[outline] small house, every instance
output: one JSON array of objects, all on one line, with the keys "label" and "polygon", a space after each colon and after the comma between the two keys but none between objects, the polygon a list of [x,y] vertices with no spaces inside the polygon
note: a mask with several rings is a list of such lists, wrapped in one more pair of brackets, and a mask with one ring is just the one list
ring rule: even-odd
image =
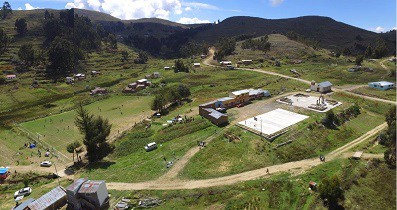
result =
[{"label": "small house", "polygon": [[232,65],[232,62],[230,61],[221,61],[220,64],[224,66],[231,65]]},{"label": "small house", "polygon": [[104,95],[108,93],[106,89],[98,87],[97,87],[93,90],[91,90],[90,95]]},{"label": "small house", "polygon": [[96,180],[88,180],[82,184],[78,191],[78,194],[80,202],[82,209],[103,209],[104,206],[108,205],[109,199],[109,195],[107,190],[106,185],[104,180],[94,181]]},{"label": "small house", "polygon": [[216,109],[208,108],[202,108],[201,113],[200,115],[205,118],[212,122],[213,124],[218,125],[218,126],[223,125],[228,123],[228,115],[222,113],[215,110]]},{"label": "small house", "polygon": [[79,73],[77,74],[75,74],[74,77],[76,80],[84,80],[86,78],[85,74]]},{"label": "small house", "polygon": [[250,101],[251,100],[260,99],[264,97],[268,97],[270,96],[270,92],[268,90],[256,89],[250,89],[249,94]]},{"label": "small house", "polygon": [[193,66],[196,68],[198,68],[202,65],[199,63],[193,63]]},{"label": "small house", "polygon": [[253,61],[251,60],[241,60],[241,63],[245,65],[249,65],[253,63]]},{"label": "small house", "polygon": [[94,76],[100,75],[103,74],[99,71],[91,71],[91,75]]},{"label": "small house", "polygon": [[68,84],[72,84],[74,82],[74,78],[72,77],[66,77],[66,83]]},{"label": "small house", "polygon": [[379,81],[381,82],[374,82],[368,83],[369,87],[374,88],[381,90],[387,90],[395,88],[395,84],[391,82],[383,81]]},{"label": "small house", "polygon": [[234,102],[234,98],[229,97],[225,97],[223,98],[217,99],[215,103],[215,108],[229,108],[234,106],[235,105]]},{"label": "small house", "polygon": [[249,94],[250,90],[249,89],[246,89],[242,90],[236,91],[229,93],[229,97],[234,98],[234,102],[235,104],[246,103],[250,100]]},{"label": "small house", "polygon": [[320,83],[317,84],[314,80],[313,82],[312,80],[310,89],[313,91],[319,92],[322,93],[327,93],[332,91],[332,83],[331,83],[328,81],[327,81]]},{"label": "small house", "polygon": [[17,78],[17,76],[13,74],[14,75],[6,75],[6,79],[9,80],[13,80]]},{"label": "small house", "polygon": [[164,70],[170,70],[170,67],[166,66],[165,65]]},{"label": "small house", "polygon": [[72,184],[67,187],[66,190],[68,206],[71,209],[77,210],[81,209],[81,206],[78,197],[78,192],[82,184],[88,180],[89,179],[84,178],[80,178],[80,179],[75,180]]},{"label": "small house", "polygon": [[34,201],[29,204],[28,203],[27,209],[34,210],[46,210],[59,209],[67,203],[67,196],[65,191],[62,187],[58,186]]}]

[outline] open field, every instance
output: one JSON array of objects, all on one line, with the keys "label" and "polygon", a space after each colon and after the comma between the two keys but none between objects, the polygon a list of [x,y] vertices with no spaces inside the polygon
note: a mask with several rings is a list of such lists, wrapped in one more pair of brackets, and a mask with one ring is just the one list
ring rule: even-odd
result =
[{"label": "open field", "polygon": [[[150,104],[152,97],[126,96],[115,96],[96,102],[86,106],[90,113],[96,115],[100,115],[108,120],[112,124],[111,137],[126,129],[132,127],[137,122],[139,122],[151,115]],[[37,136],[38,139],[47,145],[61,152],[66,155],[66,146],[67,144],[76,140],[81,140],[82,137],[74,123],[76,115],[76,111],[69,111],[63,113],[23,123],[21,125],[29,134]],[[69,158],[72,154],[68,154]]]},{"label": "open field", "polygon": [[366,87],[361,87],[357,89],[354,89],[352,92],[359,94],[365,95],[373,97],[376,97],[389,100],[396,101],[396,89],[392,89],[384,91],[385,90],[379,90],[374,88]]}]

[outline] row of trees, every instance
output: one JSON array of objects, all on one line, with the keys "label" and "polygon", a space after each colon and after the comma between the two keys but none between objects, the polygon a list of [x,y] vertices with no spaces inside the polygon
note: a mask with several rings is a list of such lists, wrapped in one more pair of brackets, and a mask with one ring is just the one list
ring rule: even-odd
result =
[{"label": "row of trees", "polygon": [[221,38],[215,45],[215,46],[217,50],[214,55],[214,60],[221,61],[227,56],[232,54],[234,52],[236,44],[236,40],[233,38]]},{"label": "row of trees", "polygon": [[330,110],[326,112],[326,116],[323,118],[321,122],[325,127],[333,129],[342,124],[350,120],[351,119],[356,117],[361,113],[360,108],[357,104],[355,104],[350,107],[344,110],[338,114],[337,115],[331,110]]},{"label": "row of trees", "polygon": [[380,144],[381,144],[387,147],[387,149],[384,154],[384,158],[386,162],[390,167],[395,168],[396,168],[396,107],[394,107],[390,109],[386,115],[386,121],[388,125],[388,129],[383,133],[380,136]]},{"label": "row of trees", "polygon": [[174,103],[179,103],[184,99],[188,98],[191,94],[190,90],[187,86],[180,84],[181,85],[177,85],[163,88],[156,94],[154,99],[152,103],[151,109],[157,111],[161,113],[165,110],[168,105]]},{"label": "row of trees", "polygon": [[180,72],[184,72],[188,73],[189,71],[189,67],[187,65],[186,66],[182,60],[178,59],[179,60],[175,60],[174,68],[174,72],[176,73]]}]

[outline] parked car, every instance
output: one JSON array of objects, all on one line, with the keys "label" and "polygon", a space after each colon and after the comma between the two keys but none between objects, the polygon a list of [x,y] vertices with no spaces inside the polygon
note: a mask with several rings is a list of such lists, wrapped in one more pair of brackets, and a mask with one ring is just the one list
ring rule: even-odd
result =
[{"label": "parked car", "polygon": [[147,152],[157,149],[157,144],[155,142],[151,142],[153,143],[150,143],[145,146],[144,147],[144,148]]},{"label": "parked car", "polygon": [[40,163],[40,166],[43,167],[48,167],[52,166],[52,162],[48,161],[44,161]]},{"label": "parked car", "polygon": [[25,187],[25,188],[19,190],[14,193],[14,198],[21,196],[23,196],[30,195],[32,191],[33,190],[29,187]]}]

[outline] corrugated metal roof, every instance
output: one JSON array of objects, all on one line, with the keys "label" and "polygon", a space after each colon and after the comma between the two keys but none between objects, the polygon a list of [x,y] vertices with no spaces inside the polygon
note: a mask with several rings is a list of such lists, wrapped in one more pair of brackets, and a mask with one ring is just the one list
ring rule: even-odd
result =
[{"label": "corrugated metal roof", "polygon": [[29,199],[20,204],[18,207],[14,208],[14,210],[24,210],[28,205],[34,201],[34,200],[33,198],[29,198]]},{"label": "corrugated metal roof", "polygon": [[77,192],[80,187],[84,182],[88,180],[89,179],[83,178],[79,178],[81,179],[78,179],[75,181],[70,185],[66,188],[66,190],[71,191]]},{"label": "corrugated metal roof", "polygon": [[381,81],[377,82],[373,82],[369,84],[374,84],[382,86],[394,85],[394,83],[386,81]]},{"label": "corrugated metal roof", "polygon": [[227,115],[217,111],[211,108],[206,108],[205,110],[211,113],[208,115],[211,116],[217,119],[218,119],[223,116],[227,116]]},{"label": "corrugated metal roof", "polygon": [[47,208],[54,204],[58,201],[66,197],[66,194],[64,190],[59,186],[49,192],[39,198],[33,202],[28,205],[28,207],[32,210],[42,210]]},{"label": "corrugated metal roof", "polygon": [[106,181],[103,180],[88,180],[90,181],[86,181],[80,188],[78,192],[79,193],[95,193],[97,192],[100,185]]},{"label": "corrugated metal roof", "polygon": [[216,101],[212,101],[205,103],[198,106],[206,106],[211,105],[216,103]]},{"label": "corrugated metal roof", "polygon": [[332,83],[328,81],[324,81],[326,82],[319,83],[318,86],[321,87],[327,87],[332,86]]},{"label": "corrugated metal roof", "polygon": [[248,89],[243,89],[245,90],[240,90],[232,92],[232,94],[237,95],[245,94],[250,92],[250,90]]},{"label": "corrugated metal roof", "polygon": [[267,92],[266,91],[262,89],[253,89],[255,90],[250,90],[249,93],[249,95],[257,95],[263,93]]},{"label": "corrugated metal roof", "polygon": [[216,100],[219,101],[223,101],[221,102],[225,101],[232,100],[235,98],[228,97],[224,97]]}]

